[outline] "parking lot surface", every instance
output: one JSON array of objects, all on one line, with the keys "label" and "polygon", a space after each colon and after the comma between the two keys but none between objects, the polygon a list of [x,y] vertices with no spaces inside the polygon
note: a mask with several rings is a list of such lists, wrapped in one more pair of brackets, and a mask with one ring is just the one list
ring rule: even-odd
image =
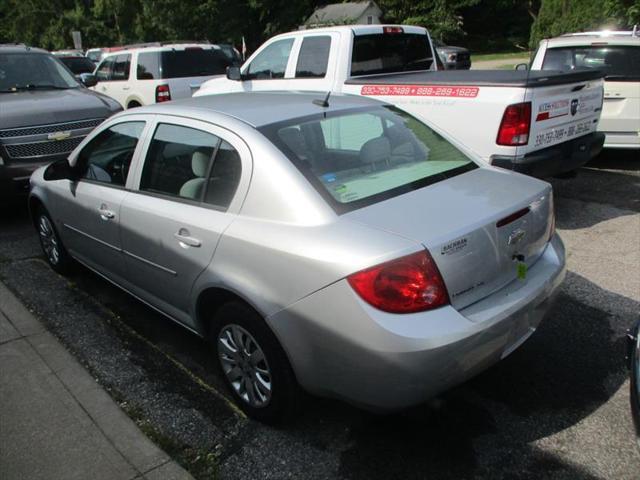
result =
[{"label": "parking lot surface", "polygon": [[223,478],[388,479],[461,479],[639,479],[640,453],[635,441],[628,404],[629,381],[624,362],[624,334],[640,314],[640,158],[608,152],[581,170],[576,178],[552,180],[556,194],[557,227],[567,247],[569,272],[558,301],[534,336],[504,361],[472,380],[417,408],[391,416],[377,416],[335,401],[307,398],[296,421],[276,429],[246,419],[228,400],[209,345],[82,267],[67,279],[50,270],[41,256],[34,230],[24,207],[6,208],[0,215],[0,279],[32,310],[118,402],[145,432],[197,478]]}]

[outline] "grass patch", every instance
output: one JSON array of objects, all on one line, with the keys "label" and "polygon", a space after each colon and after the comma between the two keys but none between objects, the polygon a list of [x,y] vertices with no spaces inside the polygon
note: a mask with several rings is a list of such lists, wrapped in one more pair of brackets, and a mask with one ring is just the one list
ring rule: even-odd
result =
[{"label": "grass patch", "polygon": [[517,52],[507,53],[483,54],[472,54],[472,61],[477,62],[486,61],[507,59],[518,58],[529,58],[531,53],[527,51],[521,51]]}]

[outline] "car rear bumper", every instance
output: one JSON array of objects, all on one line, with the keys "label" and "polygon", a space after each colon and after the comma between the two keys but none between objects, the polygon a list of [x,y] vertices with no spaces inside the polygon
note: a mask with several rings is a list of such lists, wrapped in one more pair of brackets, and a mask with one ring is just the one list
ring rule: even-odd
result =
[{"label": "car rear bumper", "polygon": [[339,398],[368,409],[382,411],[399,409],[418,404],[480,372],[515,350],[533,333],[547,311],[565,275],[565,256],[562,241],[556,235],[535,265],[530,268],[526,282],[515,281],[484,299],[459,311],[450,306],[427,312],[403,315],[385,313],[363,302],[344,280],[326,287],[267,319],[287,353],[300,384],[311,393]]},{"label": "car rear bumper", "polygon": [[604,148],[619,149],[640,149],[640,133],[636,132],[609,132],[603,131],[606,137],[605,139]]},{"label": "car rear bumper", "polygon": [[550,147],[521,156],[510,156],[494,155],[489,159],[492,165],[532,176],[541,178],[556,175],[574,170],[581,167],[601,152],[606,137],[603,132],[593,132],[581,137]]}]

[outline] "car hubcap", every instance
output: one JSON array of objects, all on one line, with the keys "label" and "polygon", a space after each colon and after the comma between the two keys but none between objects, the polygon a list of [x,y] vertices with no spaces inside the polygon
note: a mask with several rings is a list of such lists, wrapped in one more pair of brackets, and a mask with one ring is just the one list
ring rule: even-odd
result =
[{"label": "car hubcap", "polygon": [[231,324],[224,327],[220,332],[218,338],[218,353],[223,371],[237,394],[250,405],[257,408],[266,406],[270,400],[272,393],[272,376],[264,353],[254,338],[243,328],[235,324]]},{"label": "car hubcap", "polygon": [[52,226],[48,218],[44,215],[40,217],[39,226],[40,241],[44,252],[50,262],[55,265],[58,264],[60,258],[58,242]]}]

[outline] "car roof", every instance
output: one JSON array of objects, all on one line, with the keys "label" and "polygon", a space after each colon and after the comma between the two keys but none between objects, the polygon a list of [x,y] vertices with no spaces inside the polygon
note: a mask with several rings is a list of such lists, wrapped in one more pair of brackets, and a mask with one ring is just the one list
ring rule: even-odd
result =
[{"label": "car roof", "polygon": [[209,113],[215,113],[230,116],[256,128],[275,123],[301,118],[326,112],[338,112],[358,108],[379,106],[385,103],[369,98],[351,95],[331,94],[328,101],[329,107],[318,106],[314,101],[322,102],[326,98],[327,92],[244,92],[215,95],[202,96],[144,107],[136,108],[134,113],[163,114],[185,116],[206,121]]},{"label": "car roof", "polygon": [[46,50],[42,49],[28,46],[23,44],[0,44],[0,51],[3,53],[22,53],[29,52],[27,53],[47,54],[51,54]]},{"label": "car roof", "polygon": [[278,35],[275,37],[297,35],[306,35],[310,33],[320,33],[343,32],[352,33],[358,35],[378,33],[383,34],[383,27],[399,27],[403,28],[404,33],[425,34],[427,30],[423,27],[410,25],[390,24],[355,24],[353,25],[340,25],[316,28],[312,27],[296,30]]},{"label": "car roof", "polygon": [[105,51],[105,58],[121,54],[125,54],[135,52],[158,52],[174,50],[183,50],[196,47],[198,48],[219,50],[223,49],[220,45],[216,44],[197,42],[187,43],[161,44],[157,42],[152,42],[152,43],[133,45],[118,47],[118,50],[110,51]]},{"label": "car roof", "polygon": [[584,46],[594,44],[601,46],[605,44],[610,45],[640,45],[640,36],[634,35],[632,31],[603,31],[599,32],[587,32],[566,34],[561,36],[548,39],[548,47],[573,46]]}]

